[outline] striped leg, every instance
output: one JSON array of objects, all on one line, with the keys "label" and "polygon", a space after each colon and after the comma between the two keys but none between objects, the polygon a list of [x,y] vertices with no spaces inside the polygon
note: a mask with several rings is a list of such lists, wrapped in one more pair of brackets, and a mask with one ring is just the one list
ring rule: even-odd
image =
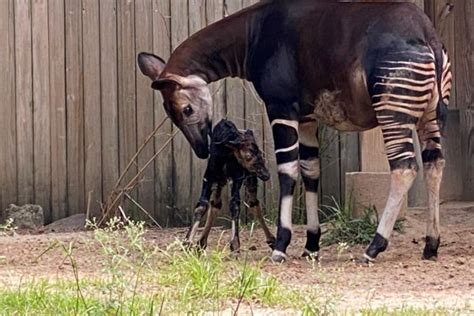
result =
[{"label": "striped leg", "polygon": [[209,199],[211,195],[211,191],[212,183],[209,183],[206,178],[203,179],[201,195],[199,201],[196,206],[194,211],[193,222],[189,229],[185,238],[185,243],[191,245],[194,243],[194,238],[199,227],[203,216],[205,215],[209,207]]},{"label": "striped leg", "polygon": [[428,205],[429,217],[427,223],[426,242],[423,254],[423,259],[429,260],[437,258],[440,241],[439,212],[440,199],[439,194],[445,161],[441,150],[440,139],[440,134],[438,125],[435,118],[435,120],[426,125],[424,131],[419,130],[420,142],[422,145],[422,157],[424,170],[424,174],[428,195]]},{"label": "striped leg", "polygon": [[441,140],[440,123],[444,123],[441,107],[447,107],[450,99],[452,78],[449,59],[445,48],[443,51],[443,70],[441,78],[440,91],[440,98],[435,98],[429,107],[425,115],[422,119],[418,132],[422,149],[422,158],[424,170],[424,174],[428,195],[428,205],[429,217],[427,223],[426,242],[422,258],[428,260],[437,258],[440,241],[439,212],[439,207],[440,201],[439,194],[445,161],[442,153]]},{"label": "striped leg", "polygon": [[223,184],[217,184],[215,188],[213,189],[210,201],[210,207],[207,218],[206,223],[200,238],[199,243],[200,248],[205,249],[207,246],[207,242],[210,231],[213,225],[215,219],[219,211],[222,207],[222,203],[221,196]]},{"label": "striped leg", "polygon": [[386,249],[388,245],[388,241],[401,208],[404,199],[416,176],[417,168],[412,133],[420,119],[424,116],[437,91],[434,57],[431,52],[422,50],[421,52],[404,52],[387,56],[393,58],[398,57],[399,59],[388,59],[382,62],[376,70],[374,75],[376,79],[372,90],[373,96],[373,105],[376,112],[378,122],[382,129],[387,155],[391,169],[391,183],[389,196],[380,222],[378,226],[376,235],[367,249],[364,255],[366,261],[373,261],[378,254]]},{"label": "striped leg", "polygon": [[256,176],[248,176],[245,181],[245,200],[248,207],[250,211],[255,217],[259,223],[261,227],[264,232],[266,238],[266,242],[273,251],[275,244],[275,238],[271,232],[266,224],[265,220],[263,216],[262,211],[259,200],[257,198],[258,181]]},{"label": "striped leg", "polygon": [[231,194],[231,198],[229,210],[230,210],[232,223],[232,230],[230,244],[230,248],[232,252],[240,252],[239,226],[240,206],[241,205],[240,194],[240,189],[242,185],[242,179],[234,178],[232,183]]},{"label": "striped leg", "polygon": [[296,116],[283,119],[277,118],[272,119],[271,114],[270,116],[275,147],[275,151],[278,167],[278,173],[280,190],[279,209],[279,214],[277,232],[277,238],[275,244],[275,248],[272,253],[272,260],[276,262],[282,262],[287,259],[286,250],[291,240],[292,230],[292,217],[293,195],[298,174],[298,123]]},{"label": "striped leg", "polygon": [[307,257],[318,258],[319,244],[321,233],[318,214],[318,190],[320,170],[319,151],[319,145],[317,137],[317,131],[318,127],[315,121],[300,123],[299,128],[299,154],[301,175],[305,186],[305,197],[307,217],[307,239],[303,255],[303,257]]}]

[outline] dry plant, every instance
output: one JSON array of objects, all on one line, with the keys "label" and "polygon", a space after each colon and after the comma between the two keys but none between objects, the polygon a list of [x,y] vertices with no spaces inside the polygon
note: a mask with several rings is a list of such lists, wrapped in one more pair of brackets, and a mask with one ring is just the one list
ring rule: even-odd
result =
[{"label": "dry plant", "polygon": [[154,154],[138,171],[132,178],[123,185],[122,184],[131,167],[136,165],[136,161],[140,154],[150,142],[158,131],[166,122],[169,119],[166,117],[161,121],[140,146],[125,168],[122,172],[108,196],[105,202],[101,206],[101,217],[98,221],[98,226],[101,226],[111,218],[117,215],[123,215],[124,211],[121,207],[121,203],[126,199],[128,199],[134,204],[159,227],[161,227],[146,209],[139,204],[136,200],[131,197],[130,193],[138,186],[143,175],[147,168],[163,151],[172,141],[179,131],[177,130],[173,132],[167,140]]}]

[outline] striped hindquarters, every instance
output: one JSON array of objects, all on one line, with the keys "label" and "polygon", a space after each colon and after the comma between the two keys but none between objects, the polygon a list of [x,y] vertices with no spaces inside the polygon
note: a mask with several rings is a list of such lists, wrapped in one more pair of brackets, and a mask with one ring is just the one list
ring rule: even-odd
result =
[{"label": "striped hindquarters", "polygon": [[[427,48],[417,51],[402,51],[388,54],[380,60],[373,74],[372,99],[378,122],[383,132],[387,156],[392,169],[416,166],[412,132],[417,126],[420,121],[436,119],[438,93],[435,57],[431,50]],[[433,133],[440,133],[435,124],[436,130],[432,130]]]}]

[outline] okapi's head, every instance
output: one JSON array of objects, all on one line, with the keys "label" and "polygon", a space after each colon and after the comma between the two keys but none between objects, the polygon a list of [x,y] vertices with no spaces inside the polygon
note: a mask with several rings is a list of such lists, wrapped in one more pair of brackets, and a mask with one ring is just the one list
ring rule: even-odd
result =
[{"label": "okapi's head", "polygon": [[271,177],[261,151],[258,146],[253,133],[252,130],[247,130],[241,133],[231,121],[224,119],[223,118],[215,127],[212,134],[212,140],[214,145],[223,146],[230,149],[240,165],[249,172],[257,175],[261,180],[266,181]]},{"label": "okapi's head", "polygon": [[157,56],[147,53],[140,53],[138,56],[138,65],[143,74],[152,79],[152,88],[161,92],[164,100],[163,104],[166,112],[175,125],[179,127],[192,147],[195,153],[199,158],[204,159],[209,156],[208,138],[211,128],[211,123],[210,118],[212,114],[212,98],[207,83],[200,77],[193,75],[184,77],[173,74],[164,73],[163,71],[166,65],[165,61]]}]

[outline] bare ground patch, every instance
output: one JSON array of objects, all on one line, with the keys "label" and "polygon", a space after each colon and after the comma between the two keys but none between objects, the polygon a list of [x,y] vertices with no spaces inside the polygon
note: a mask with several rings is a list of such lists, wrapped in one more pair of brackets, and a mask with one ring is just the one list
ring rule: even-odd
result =
[{"label": "bare ground patch", "polygon": [[[337,245],[321,249],[321,263],[309,262],[300,258],[304,246],[305,236],[304,226],[295,227],[292,244],[289,249],[289,262],[281,265],[276,265],[266,260],[262,267],[265,271],[274,275],[283,283],[291,287],[317,287],[323,295],[333,296],[338,309],[351,310],[369,307],[391,307],[412,306],[421,307],[468,308],[472,311],[474,304],[474,212],[461,208],[444,209],[441,215],[442,231],[442,241],[439,260],[435,262],[420,260],[424,245],[425,219],[427,215],[424,210],[410,210],[407,215],[405,233],[393,236],[388,250],[380,256],[376,264],[368,268],[356,266],[351,260],[362,254],[364,246],[356,246],[342,251]],[[72,268],[60,247],[54,247],[59,243],[69,244],[73,242],[75,248],[74,255],[77,261],[81,278],[100,277],[102,256],[98,245],[93,241],[93,232],[74,232],[31,235],[18,235],[11,237],[0,237],[0,285],[11,285],[34,279],[47,278],[51,280],[73,278]],[[238,260],[248,259],[255,262],[263,260],[271,253],[265,244],[263,235],[258,228],[251,237],[248,230],[244,230],[241,235],[243,250]],[[146,239],[161,248],[165,248],[184,235],[185,229],[149,229],[146,234]],[[219,243],[224,244],[229,238],[227,230],[215,229],[211,235],[210,251]],[[266,314],[272,310],[261,311]],[[248,306],[244,310],[251,310]]]}]

